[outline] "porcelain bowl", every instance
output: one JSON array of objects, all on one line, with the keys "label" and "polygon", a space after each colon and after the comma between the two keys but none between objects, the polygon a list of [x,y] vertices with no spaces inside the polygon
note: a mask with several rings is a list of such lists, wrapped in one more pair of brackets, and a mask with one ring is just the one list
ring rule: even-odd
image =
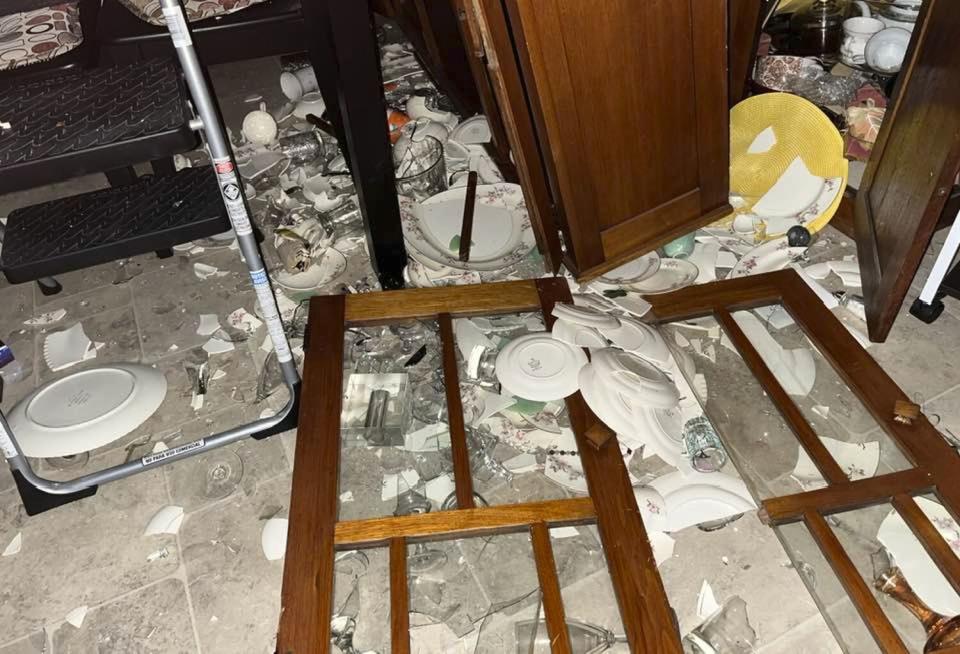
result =
[{"label": "porcelain bowl", "polygon": [[895,73],[899,71],[905,56],[911,37],[911,33],[903,28],[885,28],[873,36],[868,42],[865,49],[865,56],[868,66],[877,71],[885,73]]}]

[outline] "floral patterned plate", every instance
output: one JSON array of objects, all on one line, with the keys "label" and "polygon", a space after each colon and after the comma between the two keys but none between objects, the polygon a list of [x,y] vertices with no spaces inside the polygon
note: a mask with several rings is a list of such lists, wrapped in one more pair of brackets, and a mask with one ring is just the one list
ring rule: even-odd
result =
[{"label": "floral patterned plate", "polygon": [[783,236],[766,242],[750,251],[740,259],[728,276],[728,279],[764,273],[782,269],[786,267],[805,252],[806,248],[802,247],[789,247],[787,237]]},{"label": "floral patterned plate", "polygon": [[401,214],[405,239],[411,255],[419,261],[432,268],[443,266],[465,270],[488,271],[498,270],[522,261],[536,245],[535,239],[520,185],[502,183],[477,186],[470,262],[459,262],[459,240],[466,188],[454,188],[416,204],[405,198],[401,200]]}]

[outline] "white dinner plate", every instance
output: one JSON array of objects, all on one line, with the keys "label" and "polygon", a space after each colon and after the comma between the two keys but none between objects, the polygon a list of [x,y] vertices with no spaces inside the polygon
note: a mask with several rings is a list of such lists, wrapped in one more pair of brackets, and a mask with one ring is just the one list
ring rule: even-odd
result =
[{"label": "white dinner plate", "polygon": [[787,237],[783,236],[766,242],[754,248],[742,257],[728,275],[728,278],[736,278],[780,270],[786,267],[793,261],[798,258],[806,251],[806,247],[789,247]]},{"label": "white dinner plate", "polygon": [[743,481],[721,472],[687,474],[677,471],[655,479],[649,485],[659,492],[664,499],[667,510],[667,531],[674,532],[691,526],[729,517],[755,509],[756,505]]},{"label": "white dinner plate", "polygon": [[25,456],[43,458],[69,456],[87,452],[111,443],[136,429],[154,413],[166,397],[167,383],[165,376],[155,368],[137,364],[112,364],[76,372],[41,386],[19,402],[9,413],[8,422]]},{"label": "white dinner plate", "polygon": [[661,367],[670,361],[670,352],[665,342],[656,327],[628,317],[621,317],[619,326],[615,328],[600,328],[600,333],[608,339],[616,346],[624,350],[635,354]]},{"label": "white dinner plate", "polygon": [[600,378],[626,396],[633,406],[653,408],[671,408],[678,404],[680,395],[673,381],[662,371],[654,365],[636,355],[613,348],[606,348],[593,353],[592,362],[598,373]]},{"label": "white dinner plate", "polygon": [[503,388],[513,395],[526,399],[538,401],[548,401],[561,399],[578,391],[578,374],[588,360],[583,350],[557,340],[547,333],[534,333],[515,338],[502,348],[496,359],[495,373]]},{"label": "white dinner plate", "polygon": [[498,270],[521,261],[537,246],[520,185],[499,183],[477,186],[469,262],[459,261],[459,242],[466,191],[464,187],[454,188],[434,196],[416,205],[408,198],[401,198],[401,216],[405,241],[412,257],[433,268],[444,266],[465,270],[488,271]]}]

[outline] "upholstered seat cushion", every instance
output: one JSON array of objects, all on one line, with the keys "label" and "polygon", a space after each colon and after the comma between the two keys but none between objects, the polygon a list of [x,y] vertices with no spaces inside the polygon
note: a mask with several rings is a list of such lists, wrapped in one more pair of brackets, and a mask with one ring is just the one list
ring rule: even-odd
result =
[{"label": "upholstered seat cushion", "polygon": [[80,45],[83,38],[78,7],[76,3],[54,4],[46,8],[0,16],[0,70],[17,68],[46,61],[70,51]]},{"label": "upholstered seat cushion", "polygon": [[[183,4],[189,21],[194,22],[228,14],[241,10],[265,0],[186,0]],[[141,19],[154,25],[164,25],[160,0],[118,0],[121,4]]]}]

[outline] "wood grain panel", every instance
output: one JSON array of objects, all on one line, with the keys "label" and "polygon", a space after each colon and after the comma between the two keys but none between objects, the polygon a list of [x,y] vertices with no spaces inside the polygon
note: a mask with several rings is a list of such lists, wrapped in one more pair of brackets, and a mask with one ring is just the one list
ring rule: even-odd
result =
[{"label": "wood grain panel", "polygon": [[330,640],[330,621],[332,617],[334,525],[337,516],[340,446],[340,427],[345,304],[343,295],[312,298],[308,326],[310,343],[305,360],[298,434],[295,451],[289,518],[291,527],[287,539],[281,597],[281,611],[276,650],[282,654],[320,651]]},{"label": "wood grain panel", "polygon": [[593,503],[589,498],[576,498],[567,500],[555,500],[428,513],[428,514],[338,522],[335,529],[335,540],[337,548],[342,550],[384,544],[394,537],[403,537],[409,540],[434,540],[448,538],[467,538],[490,533],[522,529],[535,522],[544,522],[552,526],[562,526],[586,523],[597,518]]},{"label": "wood grain panel", "polygon": [[770,524],[784,524],[802,519],[807,511],[817,511],[825,515],[891,501],[894,496],[903,493],[910,494],[923,493],[933,489],[933,481],[930,473],[921,469],[909,469],[879,476],[857,480],[849,483],[791,495],[770,498],[763,501],[763,518]]},{"label": "wood grain panel", "polygon": [[[506,0],[532,109],[546,160],[564,212],[577,275],[600,266],[624,251],[621,239],[604,233],[631,220],[635,255],[656,247],[647,234],[661,235],[685,225],[688,232],[704,214],[727,204],[727,165],[726,0],[681,0],[674,2],[638,3],[633,0],[607,0],[601,12],[594,3],[553,0]],[[697,191],[701,194],[697,205],[679,204],[685,210],[652,212],[641,230],[635,219]],[[606,243],[617,244],[621,249],[608,252]]]},{"label": "wood grain panel", "polygon": [[555,211],[555,202],[550,187],[528,102],[527,92],[522,82],[518,63],[515,58],[509,29],[502,4],[497,0],[455,0],[463,3],[468,23],[477,33],[477,40],[484,53],[489,80],[510,146],[539,246],[549,269],[556,273],[562,261],[561,247]]},{"label": "wood grain panel", "polygon": [[927,248],[960,167],[960,65],[960,52],[955,43],[960,27],[960,15],[954,0],[927,0],[922,8],[895,92],[895,101],[887,111],[857,195],[855,210],[855,226],[870,338],[875,341],[885,341]]},{"label": "wood grain panel", "polygon": [[409,590],[407,574],[407,546],[405,538],[401,537],[391,539],[389,548],[390,590],[391,648],[391,654],[409,654],[410,650],[409,623]]},{"label": "wood grain panel", "polygon": [[[633,492],[617,439],[612,437],[599,450],[590,444],[585,435],[590,427],[598,422],[578,391],[566,399],[571,424],[577,438],[579,454],[586,477],[589,493],[597,511],[597,523],[620,612],[632,651],[681,654],[682,650],[673,616]],[[543,302],[543,314],[549,329],[554,321],[552,309],[555,302],[570,302],[569,286],[563,277],[536,280]]]},{"label": "wood grain panel", "polygon": [[442,346],[443,372],[452,457],[457,505],[458,509],[469,509],[474,507],[472,475],[464,421],[457,362],[455,338],[450,315],[446,313],[439,315],[440,334]]},{"label": "wood grain panel", "polygon": [[814,512],[808,512],[805,517],[805,522],[853,603],[868,629],[883,652],[887,654],[907,654],[908,650],[887,618],[876,599],[851,561],[833,531],[822,516]]},{"label": "wood grain panel", "polygon": [[552,646],[552,654],[572,654],[572,648],[567,628],[563,602],[548,526],[541,522],[530,526],[531,540],[536,564],[544,614],[546,620],[549,639]]},{"label": "wood grain panel", "polygon": [[473,286],[465,293],[458,287],[423,288],[350,295],[346,296],[346,320],[349,325],[378,323],[382,324],[414,319],[434,318],[442,313],[449,313],[452,317],[512,313],[536,310],[540,306],[536,288],[528,282],[522,280]]}]

